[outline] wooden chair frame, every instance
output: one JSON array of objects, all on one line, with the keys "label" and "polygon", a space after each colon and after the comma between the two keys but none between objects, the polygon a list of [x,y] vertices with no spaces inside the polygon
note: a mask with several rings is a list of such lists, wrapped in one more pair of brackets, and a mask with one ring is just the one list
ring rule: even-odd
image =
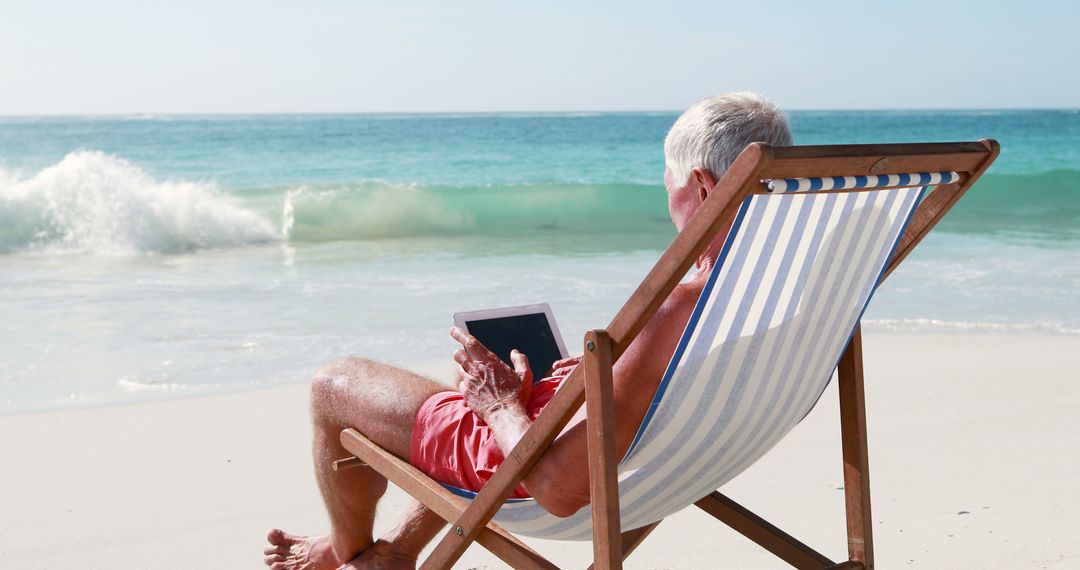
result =
[{"label": "wooden chair frame", "polygon": [[[353,428],[341,432],[342,445],[356,456],[338,462],[343,467],[367,464],[448,521],[450,528],[421,568],[450,568],[475,540],[515,568],[553,568],[557,567],[490,520],[583,403],[587,409],[589,471],[595,569],[616,569],[659,523],[621,533],[615,442],[612,367],[706,247],[732,219],[748,194],[767,192],[761,180],[782,178],[954,171],[961,175],[957,182],[937,186],[917,208],[882,278],[887,277],[989,167],[1000,151],[997,141],[986,139],[979,142],[771,147],[760,143],[747,146],[606,329],[590,330],[585,336],[584,362],[569,377],[483,489],[469,504],[403,460],[374,444]],[[838,371],[849,560],[837,564],[716,491],[700,499],[696,505],[796,568],[874,568],[860,328],[856,328],[838,365]]]}]

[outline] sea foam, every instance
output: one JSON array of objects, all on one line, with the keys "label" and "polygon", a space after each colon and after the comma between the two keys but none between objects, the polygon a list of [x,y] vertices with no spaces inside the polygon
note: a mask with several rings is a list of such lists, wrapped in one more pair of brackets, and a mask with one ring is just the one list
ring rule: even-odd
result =
[{"label": "sea foam", "polygon": [[243,207],[235,198],[221,192],[214,183],[157,180],[136,165],[122,158],[97,151],[75,151],[66,156],[59,162],[23,179],[0,169],[0,253],[75,253],[109,255],[127,255],[145,253],[173,253],[272,241],[282,238],[280,230],[268,219]]}]

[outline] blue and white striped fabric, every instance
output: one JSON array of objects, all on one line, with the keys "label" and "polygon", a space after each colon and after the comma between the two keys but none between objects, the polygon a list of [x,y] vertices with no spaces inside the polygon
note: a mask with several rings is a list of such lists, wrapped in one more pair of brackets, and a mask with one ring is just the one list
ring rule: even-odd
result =
[{"label": "blue and white striped fabric", "polygon": [[955,172],[936,172],[932,173],[922,172],[885,175],[847,176],[777,179],[764,181],[769,192],[803,192],[810,191],[918,186],[924,186],[951,183],[959,180],[959,175]]},{"label": "blue and white striped fabric", "polygon": [[[805,193],[751,194],[744,203],[631,448],[619,466],[622,530],[644,526],[678,511],[732,479],[768,451],[810,411],[828,383],[839,358],[925,188],[909,187],[844,193]],[[591,539],[591,511],[588,506],[569,518],[555,518],[531,499],[507,501],[494,520],[508,530],[530,536],[570,540]]]}]

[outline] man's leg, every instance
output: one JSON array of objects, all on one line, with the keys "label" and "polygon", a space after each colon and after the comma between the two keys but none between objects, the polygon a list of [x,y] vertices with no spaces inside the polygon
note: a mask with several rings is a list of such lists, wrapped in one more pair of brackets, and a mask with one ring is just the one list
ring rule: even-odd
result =
[{"label": "man's leg", "polygon": [[[387,481],[371,468],[357,468],[335,473],[332,469],[332,461],[351,455],[340,445],[339,434],[342,429],[353,426],[374,442],[405,460],[409,459],[413,426],[418,409],[432,394],[448,390],[446,386],[411,372],[361,358],[345,358],[320,370],[312,382],[312,413],[314,425],[314,459],[317,480],[331,520],[331,531],[327,537],[297,537],[274,529],[268,537],[272,545],[266,550],[266,563],[277,568],[333,568],[354,558],[373,543],[372,532],[376,503],[385,491]],[[418,529],[423,533],[404,533],[405,538],[428,534],[434,515],[429,513]],[[438,529],[429,532],[433,537]]]},{"label": "man's leg", "polygon": [[345,570],[361,570],[367,568],[415,568],[418,556],[425,546],[438,536],[447,523],[440,517],[413,499],[396,526],[356,558],[341,568]]}]

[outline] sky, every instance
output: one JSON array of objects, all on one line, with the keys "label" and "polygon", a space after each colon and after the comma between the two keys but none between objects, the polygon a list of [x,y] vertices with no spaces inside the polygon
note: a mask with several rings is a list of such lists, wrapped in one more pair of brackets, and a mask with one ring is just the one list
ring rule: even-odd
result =
[{"label": "sky", "polygon": [[0,115],[188,113],[591,111],[677,110],[707,95],[734,90],[757,90],[787,109],[1080,108],[1080,3],[1059,1],[983,2],[924,1],[862,2],[571,1],[308,0],[292,2],[240,0],[78,0],[0,0]]}]

